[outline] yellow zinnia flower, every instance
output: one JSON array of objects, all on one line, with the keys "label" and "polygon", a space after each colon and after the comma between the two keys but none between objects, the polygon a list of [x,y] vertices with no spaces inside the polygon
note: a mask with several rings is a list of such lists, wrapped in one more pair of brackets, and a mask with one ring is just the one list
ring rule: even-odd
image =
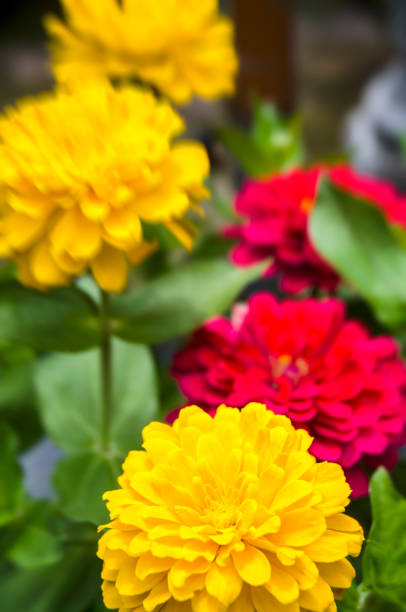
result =
[{"label": "yellow zinnia flower", "polygon": [[150,84],[178,103],[187,103],[194,94],[210,100],[230,94],[234,91],[234,79],[238,62],[233,46],[233,29],[231,20],[218,14],[218,0],[122,0],[62,0],[67,26],[53,15],[47,18],[45,25],[52,38],[53,66],[57,79],[63,82],[73,82],[100,75],[112,77],[134,77]]},{"label": "yellow zinnia flower", "polygon": [[359,554],[363,539],[362,530],[357,521],[344,514],[350,490],[340,466],[328,462],[318,463],[308,452],[312,439],[304,430],[295,430],[287,417],[276,415],[260,404],[250,404],[241,411],[222,406],[213,418],[195,406],[183,409],[172,427],[161,423],[151,423],[143,431],[144,451],[132,451],[125,462],[119,482],[121,489],[105,494],[112,521],[100,540],[98,554],[103,561],[103,593],[106,607],[124,612],[146,611],[179,612],[297,612],[303,610],[321,612],[337,610],[333,598],[339,598],[352,582],[354,571],[346,556]]},{"label": "yellow zinnia flower", "polygon": [[189,208],[208,194],[202,182],[209,170],[208,159],[204,147],[196,142],[171,142],[185,128],[180,117],[165,101],[157,101],[149,91],[128,86],[115,90],[106,80],[82,86],[72,93],[62,90],[24,101],[0,118],[0,256],[14,260],[18,264],[22,283],[40,288],[68,284],[73,276],[84,273],[89,266],[101,288],[111,291],[121,291],[126,284],[128,263],[136,264],[157,247],[154,239],[145,240],[143,224],[163,224],[188,248],[192,246],[193,227],[184,217]]}]

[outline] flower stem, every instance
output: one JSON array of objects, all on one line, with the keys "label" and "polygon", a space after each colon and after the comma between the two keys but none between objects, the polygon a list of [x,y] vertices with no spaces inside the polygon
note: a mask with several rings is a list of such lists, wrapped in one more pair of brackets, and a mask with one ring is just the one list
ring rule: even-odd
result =
[{"label": "flower stem", "polygon": [[101,426],[102,446],[103,450],[107,451],[109,447],[110,428],[112,408],[112,362],[111,335],[109,313],[109,294],[102,290],[101,295],[100,319],[102,336],[101,345],[101,374],[102,396],[102,421]]}]

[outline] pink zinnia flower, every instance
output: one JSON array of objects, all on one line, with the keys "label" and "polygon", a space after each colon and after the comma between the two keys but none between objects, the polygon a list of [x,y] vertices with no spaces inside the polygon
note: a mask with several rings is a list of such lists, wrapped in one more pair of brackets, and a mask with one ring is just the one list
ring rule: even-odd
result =
[{"label": "pink zinnia flower", "polygon": [[368,481],[363,466],[382,464],[391,469],[397,459],[397,449],[403,442],[406,420],[406,369],[399,357],[397,345],[391,337],[383,336],[373,338],[361,323],[345,318],[345,304],[335,299],[278,302],[272,295],[263,293],[252,297],[248,304],[236,306],[231,321],[219,316],[195,332],[186,348],[175,356],[173,373],[189,403],[195,402],[210,412],[222,403],[240,408],[250,401],[264,403],[276,413],[288,415],[295,427],[305,429],[315,438],[310,451],[318,458],[339,463],[344,467],[355,497],[367,493]]},{"label": "pink zinnia flower", "polygon": [[309,170],[299,168],[284,174],[280,174],[266,180],[246,182],[236,199],[235,208],[247,220],[241,225],[235,225],[226,229],[226,236],[240,240],[232,252],[232,259],[238,265],[245,266],[272,257],[273,262],[266,272],[267,276],[281,273],[281,286],[284,291],[294,293],[311,286],[316,286],[331,291],[338,285],[339,277],[330,265],[321,258],[313,247],[308,234],[308,217],[314,203],[318,182],[323,173],[327,174],[332,182],[352,194],[366,199],[383,210],[391,221],[406,226],[406,198],[400,196],[390,184],[369,177],[358,175],[349,165],[330,168],[320,166]]}]

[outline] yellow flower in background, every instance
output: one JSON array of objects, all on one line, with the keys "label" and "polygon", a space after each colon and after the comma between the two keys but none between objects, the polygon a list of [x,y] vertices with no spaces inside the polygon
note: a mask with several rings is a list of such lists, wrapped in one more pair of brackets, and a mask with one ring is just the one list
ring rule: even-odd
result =
[{"label": "yellow flower in background", "polygon": [[63,82],[79,82],[95,76],[124,77],[133,77],[153,85],[160,91],[177,103],[187,103],[194,94],[209,100],[233,93],[235,75],[238,63],[233,44],[233,31],[232,20],[218,13],[218,0],[121,0],[62,0],[67,25],[52,15],[45,20],[46,29],[52,38],[53,66],[57,79]]},{"label": "yellow flower in background", "polygon": [[276,415],[260,404],[250,404],[241,411],[220,406],[214,418],[195,406],[183,409],[173,427],[153,422],[143,430],[144,451],[132,451],[125,462],[119,482],[121,489],[105,494],[112,521],[100,539],[98,556],[104,561],[102,577],[104,601],[108,608],[128,612],[138,610],[168,612],[297,612],[304,610],[323,612],[336,610],[334,598],[340,598],[352,582],[354,571],[346,556],[359,554],[363,539],[362,530],[357,521],[344,514],[350,490],[340,466],[328,462],[319,463],[307,452],[312,440],[304,430],[295,430],[287,417]]},{"label": "yellow flower in background", "polygon": [[192,141],[172,141],[185,128],[181,119],[167,102],[159,101],[147,90],[128,86],[116,90],[106,81],[79,86],[76,91],[70,92],[64,90],[23,101],[0,117],[0,256],[17,262],[22,283],[39,288],[64,285],[90,268],[100,287],[109,291],[120,291],[125,287],[129,263],[135,265],[157,248],[157,243],[145,238],[142,224],[162,224],[188,248],[192,247],[194,228],[184,216],[191,207],[209,194],[202,183],[209,170],[208,158],[203,145]]}]

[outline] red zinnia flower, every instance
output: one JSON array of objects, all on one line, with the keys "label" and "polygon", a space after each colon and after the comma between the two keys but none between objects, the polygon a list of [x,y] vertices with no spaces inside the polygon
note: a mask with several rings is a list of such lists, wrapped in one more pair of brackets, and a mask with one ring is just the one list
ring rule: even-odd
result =
[{"label": "red zinnia flower", "polygon": [[222,317],[216,318],[195,332],[186,348],[175,356],[173,374],[189,402],[194,402],[211,411],[221,404],[240,407],[251,401],[264,403],[276,413],[286,414],[297,428],[305,428],[315,439],[310,450],[317,458],[340,463],[345,470],[355,497],[367,493],[367,478],[361,467],[363,461],[373,465],[382,464],[392,468],[397,458],[397,448],[402,444],[406,423],[406,369],[399,357],[395,341],[387,336],[372,338],[364,326],[357,321],[345,319],[345,304],[335,299],[278,302],[272,295],[263,293],[252,297],[247,305],[237,305],[230,320]]},{"label": "red zinnia flower", "polygon": [[236,198],[235,206],[238,213],[247,218],[245,224],[232,226],[226,229],[226,236],[239,239],[240,243],[233,249],[232,258],[237,265],[249,265],[272,256],[273,262],[266,272],[267,277],[280,272],[282,277],[281,286],[284,291],[294,293],[312,285],[332,291],[339,282],[339,277],[330,265],[321,258],[313,247],[308,234],[308,215],[313,205],[319,179],[324,171],[334,184],[357,196],[364,198],[382,209],[393,222],[406,226],[406,198],[401,197],[389,183],[357,174],[350,166],[341,166],[330,169],[320,166],[309,170],[298,169],[260,181],[248,181]]}]

